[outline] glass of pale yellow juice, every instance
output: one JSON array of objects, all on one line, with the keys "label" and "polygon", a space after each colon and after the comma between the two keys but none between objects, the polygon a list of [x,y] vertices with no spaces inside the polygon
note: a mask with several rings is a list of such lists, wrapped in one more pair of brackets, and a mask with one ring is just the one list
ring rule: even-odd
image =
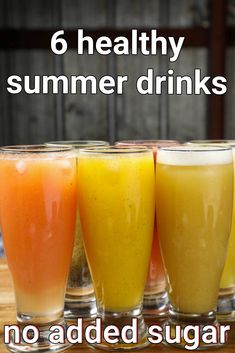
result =
[{"label": "glass of pale yellow juice", "polygon": [[119,336],[117,344],[109,344],[105,341],[95,346],[105,349],[131,349],[144,347],[148,344],[147,335],[147,329],[142,316],[142,303],[150,256],[154,223],[155,198],[154,163],[152,151],[145,148],[122,148],[109,147],[105,148],[93,148],[80,151],[78,159],[78,188],[79,210],[85,248],[95,291],[97,307],[97,316],[102,318],[103,331],[108,324],[116,325],[121,331],[124,326],[131,324],[133,317],[138,319],[138,343],[125,344]]},{"label": "glass of pale yellow juice", "polygon": [[[75,240],[73,249],[72,262],[70,268],[65,299],[64,314],[65,318],[71,320],[81,317],[84,319],[90,319],[96,316],[96,305],[94,291],[91,277],[84,249],[81,228],[79,215],[79,211],[77,213]],[[104,141],[94,140],[66,140],[64,141],[55,141],[49,142],[45,145],[52,146],[71,146],[78,152],[82,148],[97,146],[106,146],[110,144]]]},{"label": "glass of pale yellow juice", "polygon": [[[218,319],[222,321],[235,321],[235,207],[233,207],[232,224],[229,242],[228,251],[224,268],[220,284],[220,288],[218,300],[217,305],[217,309]],[[206,144],[221,145],[226,146],[226,145],[231,147],[233,152],[234,168],[234,186],[235,184],[235,140],[194,140],[189,142],[189,144],[195,144],[199,145]],[[235,206],[235,193],[234,195],[233,203]]]},{"label": "glass of pale yellow juice", "polygon": [[[199,325],[202,329],[206,324],[217,325],[215,313],[220,282],[225,262],[230,231],[233,202],[233,157],[231,148],[227,147],[191,146],[186,146],[159,148],[156,169],[156,206],[158,231],[163,258],[167,276],[170,306],[168,323],[175,330],[176,324],[184,327],[189,324]],[[214,344],[209,345],[200,341],[200,348],[211,348]],[[175,345],[182,346],[183,342]]]},{"label": "glass of pale yellow juice", "polygon": [[[144,295],[143,306],[143,312],[145,316],[159,318],[157,319],[163,318],[164,319],[168,313],[168,296],[166,290],[166,282],[165,273],[163,265],[160,251],[159,240],[157,232],[156,219],[155,219],[153,235],[152,249],[150,258],[148,274],[146,282]],[[157,153],[158,147],[165,146],[165,147],[180,144],[175,140],[124,140],[116,142],[116,146],[145,146],[152,149],[154,158],[155,165],[156,165]]]}]

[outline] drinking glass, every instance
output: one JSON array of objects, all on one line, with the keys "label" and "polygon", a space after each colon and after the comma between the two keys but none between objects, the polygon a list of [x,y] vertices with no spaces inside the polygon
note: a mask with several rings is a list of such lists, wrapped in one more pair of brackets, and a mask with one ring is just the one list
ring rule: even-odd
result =
[{"label": "drinking glass", "polygon": [[2,240],[1,229],[0,227],[0,257],[4,256],[4,252]]},{"label": "drinking glass", "polygon": [[22,340],[20,344],[15,343],[14,335],[12,334],[10,343],[6,347],[13,352],[55,352],[63,350],[71,345],[66,341],[64,343],[52,344],[49,340],[50,336],[49,329],[51,325],[58,324],[66,328],[66,324],[63,316],[64,300],[68,272],[71,261],[75,230],[77,201],[77,190],[76,159],[71,148],[65,147],[56,148],[38,145],[4,147],[0,149],[0,215],[4,246],[8,264],[13,280],[17,313],[17,321],[21,330],[27,325],[37,326],[40,334],[38,342],[33,344],[27,344]]},{"label": "drinking glass", "polygon": [[[166,289],[166,282],[165,273],[160,250],[159,241],[157,233],[156,220],[155,216],[152,248],[147,279],[145,287],[143,305],[143,312],[145,316],[152,317],[164,318],[168,312],[168,297]],[[116,146],[145,146],[152,149],[154,157],[154,162],[156,165],[157,151],[158,147],[165,146],[171,146],[179,144],[177,141],[173,140],[124,140],[116,142]]]},{"label": "drinking glass", "polygon": [[[217,315],[219,320],[224,321],[235,321],[235,207],[233,207],[232,224],[227,255],[225,265],[222,276],[220,284],[220,288],[218,300],[217,305]],[[200,145],[204,144],[211,145],[211,144],[216,145],[231,146],[233,153],[233,159],[235,163],[235,140],[194,140],[189,142],[189,144],[194,144]],[[234,186],[235,184],[235,164],[234,165]],[[235,194],[233,202],[235,206]]]},{"label": "drinking glass", "polygon": [[[76,319],[81,316],[84,319],[89,319],[96,316],[96,305],[94,291],[92,281],[85,254],[80,223],[79,212],[77,212],[76,231],[72,258],[72,262],[70,268],[66,292],[65,298],[64,315],[66,319]],[[77,140],[73,141],[54,141],[46,143],[49,146],[71,146],[78,152],[82,148],[96,146],[106,146],[110,143],[104,141],[90,140]]]},{"label": "drinking glass", "polygon": [[142,303],[151,249],[154,221],[155,200],[154,165],[152,151],[145,148],[128,148],[108,147],[106,148],[93,148],[80,151],[78,162],[78,195],[80,215],[84,239],[84,244],[95,290],[97,309],[97,316],[102,319],[102,331],[108,324],[116,325],[121,331],[124,326],[131,324],[132,318],[137,318],[138,324],[138,343],[127,344],[119,337],[118,343],[110,344],[104,341],[94,346],[103,349],[130,349],[141,348],[149,344],[147,337],[147,329],[142,314]]},{"label": "drinking glass", "polygon": [[[159,149],[156,167],[156,200],[157,224],[163,258],[167,274],[168,290],[170,304],[168,324],[174,333],[176,324],[182,327],[189,325],[198,325],[200,329],[200,339],[204,325],[218,325],[215,312],[220,281],[226,257],[230,231],[233,201],[233,160],[232,151],[230,147],[188,146],[179,146],[177,147],[167,147]],[[201,340],[199,349],[212,348],[213,344],[208,345]],[[174,344],[182,347],[184,343],[182,340],[181,344]]]}]

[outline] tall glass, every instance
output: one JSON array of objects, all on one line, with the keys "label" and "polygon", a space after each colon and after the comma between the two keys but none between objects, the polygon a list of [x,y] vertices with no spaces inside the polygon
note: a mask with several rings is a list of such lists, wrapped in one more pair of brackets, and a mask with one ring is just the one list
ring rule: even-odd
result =
[{"label": "tall glass", "polygon": [[27,344],[23,341],[19,344],[14,343],[14,336],[11,337],[11,341],[7,346],[11,352],[39,352],[60,351],[71,345],[67,342],[60,344],[52,344],[49,340],[49,326],[56,324],[66,326],[63,315],[65,290],[69,268],[71,261],[76,219],[77,193],[76,159],[70,147],[58,148],[35,145],[30,146],[13,146],[0,148],[0,215],[4,246],[10,271],[13,279],[16,303],[18,325],[22,329],[27,325],[34,325],[38,327],[40,335],[38,342],[34,344]]},{"label": "tall glass", "polygon": [[116,325],[121,330],[123,326],[131,324],[132,318],[137,318],[138,324],[138,343],[125,344],[120,337],[118,343],[112,345],[105,342],[94,345],[100,348],[108,350],[113,349],[129,349],[140,348],[148,345],[147,331],[142,314],[142,303],[151,249],[154,220],[155,200],[154,167],[152,151],[145,148],[121,148],[110,147],[98,149],[81,150],[78,159],[78,191],[79,207],[85,247],[93,281],[97,305],[97,316],[103,319],[102,329],[111,324]]},{"label": "tall glass", "polygon": [[[233,207],[232,225],[231,230],[228,251],[226,260],[220,284],[220,288],[217,306],[218,319],[222,321],[235,321],[235,207]],[[231,147],[233,152],[234,168],[234,187],[235,185],[235,140],[196,140],[188,142],[191,144],[203,144],[226,145]],[[234,198],[233,204],[235,205],[235,193]]]},{"label": "tall glass", "polygon": [[[89,319],[96,316],[96,305],[94,291],[92,281],[85,254],[80,223],[79,212],[77,212],[77,217],[75,239],[73,251],[72,260],[67,285],[65,300],[64,315],[66,319],[76,319],[81,316],[84,319]],[[73,141],[55,141],[46,143],[49,146],[71,146],[78,151],[82,148],[97,146],[106,146],[110,144],[104,141],[90,140],[77,140]]]},{"label": "tall glass", "polygon": [[[145,287],[143,306],[143,312],[145,316],[163,318],[167,315],[168,311],[168,298],[166,288],[166,281],[164,267],[162,261],[162,257],[160,251],[159,241],[157,233],[156,219],[155,217],[152,247],[152,248],[147,279]],[[171,146],[179,144],[177,141],[173,140],[124,140],[116,142],[116,145],[121,146],[145,146],[152,149],[154,157],[154,161],[156,165],[157,151],[158,147]]]},{"label": "tall glass", "polygon": [[[220,281],[226,257],[231,224],[233,201],[233,159],[231,147],[214,147],[180,146],[159,149],[156,170],[156,201],[158,233],[165,266],[167,272],[168,290],[170,305],[168,323],[174,332],[176,325],[197,325],[201,328],[206,324],[217,325],[215,312]],[[199,349],[212,348],[211,343],[209,346],[201,341]]]}]

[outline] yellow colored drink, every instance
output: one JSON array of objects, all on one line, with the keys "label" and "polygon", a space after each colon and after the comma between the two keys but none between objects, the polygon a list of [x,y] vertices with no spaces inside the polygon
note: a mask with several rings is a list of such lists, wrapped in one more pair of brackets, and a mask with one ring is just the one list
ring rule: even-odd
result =
[{"label": "yellow colored drink", "polygon": [[[232,225],[230,234],[228,250],[220,284],[220,288],[219,295],[217,303],[217,312],[218,318],[222,321],[234,321],[235,317],[235,206],[233,206]],[[235,162],[235,140],[193,140],[187,144],[194,145],[206,145],[213,146],[211,145],[226,146],[231,146],[233,154],[233,158],[234,164]],[[235,164],[234,165],[234,186],[235,184]],[[235,194],[233,200],[233,205],[235,205]]]},{"label": "yellow colored drink", "polygon": [[146,279],[151,249],[154,220],[155,199],[154,178],[154,164],[152,152],[147,150],[131,149],[117,149],[113,148],[97,152],[81,152],[78,161],[79,207],[85,248],[93,280],[98,309],[113,312],[120,312],[132,310],[141,305]]},{"label": "yellow colored drink", "polygon": [[[227,256],[222,276],[220,284],[221,294],[223,297],[223,302],[220,306],[220,310],[223,311],[222,307],[224,304],[224,295],[228,294],[228,295],[235,292],[235,207],[233,207],[232,224],[230,236]],[[187,144],[208,145],[217,145],[228,146],[232,147],[233,154],[234,168],[234,186],[235,184],[235,140],[193,140]],[[234,194],[233,204],[235,205],[235,192]]]},{"label": "yellow colored drink", "polygon": [[[225,289],[231,288],[233,293],[235,290],[235,209],[233,212],[232,225],[229,243],[227,258],[225,264],[224,270],[222,275],[220,287],[222,290]],[[235,197],[234,199],[234,205],[235,203]]]},{"label": "yellow colored drink", "polygon": [[157,223],[165,267],[167,272],[170,303],[176,312],[189,314],[201,314],[213,311],[216,307],[220,281],[225,261],[230,230],[233,198],[233,167],[231,150],[214,147],[212,148],[188,147],[166,148],[159,150],[156,171],[156,181]]},{"label": "yellow colored drink", "polygon": [[[233,209],[232,224],[230,236],[229,243],[228,251],[226,260],[225,265],[222,276],[220,286],[221,289],[225,289],[232,288],[234,293],[235,289],[235,194],[234,192],[233,202],[234,206]],[[233,147],[234,172],[234,187],[235,185],[235,147]],[[234,144],[235,146],[235,142],[234,140]]]},{"label": "yellow colored drink", "polygon": [[[143,307],[145,316],[158,317],[166,316],[168,312],[168,299],[166,291],[166,281],[164,269],[161,255],[158,235],[157,232],[156,221],[155,219],[154,230],[152,248],[151,253],[148,274],[145,289]],[[152,149],[155,163],[156,163],[158,147],[164,147],[178,145],[179,143],[174,140],[123,140],[115,143],[119,146],[144,146]]]}]

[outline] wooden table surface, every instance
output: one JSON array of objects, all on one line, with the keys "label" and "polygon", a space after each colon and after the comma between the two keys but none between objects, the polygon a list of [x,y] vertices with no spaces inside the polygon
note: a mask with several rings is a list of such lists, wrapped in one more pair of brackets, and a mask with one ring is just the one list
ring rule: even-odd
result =
[{"label": "wooden table surface", "polygon": [[[0,353],[7,353],[8,351],[5,347],[3,343],[3,325],[7,324],[11,324],[15,323],[15,309],[14,300],[13,289],[9,272],[5,259],[0,259]],[[229,333],[228,343],[219,350],[219,352],[224,353],[235,353],[235,323],[234,323],[230,332]],[[143,350],[147,353],[164,352],[174,353],[181,351],[175,348],[160,344],[156,345],[152,345]],[[75,345],[66,351],[69,353],[82,350],[83,353],[87,353],[91,352],[94,353],[94,349],[92,349],[85,345]],[[206,350],[206,352],[215,352],[215,350],[211,349],[210,350]],[[156,324],[156,321],[151,321],[148,323]]]}]

